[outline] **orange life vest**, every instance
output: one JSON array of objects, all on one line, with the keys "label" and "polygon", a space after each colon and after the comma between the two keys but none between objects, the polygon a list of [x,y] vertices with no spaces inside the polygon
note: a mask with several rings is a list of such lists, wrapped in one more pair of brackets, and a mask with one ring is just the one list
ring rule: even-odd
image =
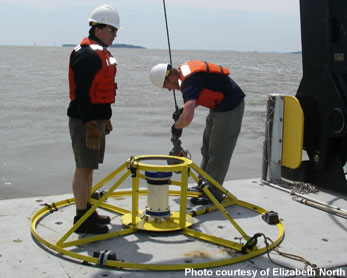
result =
[{"label": "orange life vest", "polygon": [[[100,45],[96,42],[85,37],[80,44],[73,50],[76,52],[80,50],[82,45],[88,45],[91,49],[95,51],[102,63],[102,67],[96,74],[91,85],[89,93],[92,104],[99,104],[114,103],[116,94],[117,85],[114,81],[117,70],[116,64],[117,65],[116,59],[112,56],[108,50]],[[70,99],[73,100],[75,99],[75,92],[76,86],[74,80],[74,73],[70,64],[69,69],[69,77]]]},{"label": "orange life vest", "polygon": [[[228,75],[231,73],[227,68],[217,65],[204,61],[196,60],[192,60],[179,66],[179,70],[180,74],[179,78],[183,84],[184,80],[192,74],[198,72],[202,72],[219,74]],[[214,109],[224,98],[224,94],[221,92],[214,91],[204,88],[200,93],[199,97],[196,102],[196,104],[206,107],[210,109]]]}]

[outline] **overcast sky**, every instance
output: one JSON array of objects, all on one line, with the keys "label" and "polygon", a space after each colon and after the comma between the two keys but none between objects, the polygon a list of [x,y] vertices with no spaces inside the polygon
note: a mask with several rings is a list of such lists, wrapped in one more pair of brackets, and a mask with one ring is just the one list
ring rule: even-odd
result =
[{"label": "overcast sky", "polygon": [[[191,49],[288,52],[301,50],[299,0],[165,0],[167,12],[171,44],[172,49]],[[64,0],[0,0],[0,21],[2,28],[2,34],[0,40],[0,45],[26,45],[59,46],[67,43],[76,44],[89,33],[88,19],[92,11],[96,6],[106,3],[117,9],[120,16],[121,28],[114,43],[128,43],[154,49],[167,49],[167,41],[162,0]]]}]

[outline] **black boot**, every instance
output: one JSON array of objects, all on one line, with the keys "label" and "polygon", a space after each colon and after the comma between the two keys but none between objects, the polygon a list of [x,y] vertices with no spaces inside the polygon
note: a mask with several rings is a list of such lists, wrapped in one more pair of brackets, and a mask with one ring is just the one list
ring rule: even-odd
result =
[{"label": "black boot", "polygon": [[[82,233],[99,234],[103,234],[108,232],[109,230],[109,228],[105,225],[93,222],[93,220],[91,220],[91,217],[89,217],[76,229],[75,233]],[[74,219],[74,224],[79,220],[82,216],[75,216]]]}]

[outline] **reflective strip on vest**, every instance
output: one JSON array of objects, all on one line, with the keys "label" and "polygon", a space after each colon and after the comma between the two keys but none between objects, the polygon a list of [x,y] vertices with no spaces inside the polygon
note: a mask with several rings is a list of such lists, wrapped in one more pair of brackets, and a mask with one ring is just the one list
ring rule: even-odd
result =
[{"label": "reflective strip on vest", "polygon": [[102,46],[96,44],[92,44],[88,46],[95,51],[97,50],[102,51],[104,50]]},{"label": "reflective strip on vest", "polygon": [[191,70],[188,64],[185,64],[181,66],[180,69],[183,76],[185,77],[190,74],[191,74]]}]

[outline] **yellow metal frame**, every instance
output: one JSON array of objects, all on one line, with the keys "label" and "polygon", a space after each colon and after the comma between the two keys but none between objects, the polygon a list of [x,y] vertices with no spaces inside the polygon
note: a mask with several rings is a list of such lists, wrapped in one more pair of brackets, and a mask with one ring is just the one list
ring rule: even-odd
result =
[{"label": "yellow metal frame", "polygon": [[[198,193],[188,192],[188,179],[190,175],[198,183],[198,175],[202,176],[208,181],[213,184],[228,197],[221,203],[214,197],[207,187],[202,188],[204,192],[212,201],[214,206],[206,207],[194,212],[194,217],[213,211],[218,209],[235,228],[246,242],[250,239],[250,236],[238,225],[225,208],[232,205],[237,205],[251,210],[263,215],[268,211],[253,204],[239,200],[205,172],[190,160],[184,157],[166,156],[162,156],[158,155],[154,156],[147,155],[143,156],[132,157],[126,162],[99,182],[93,187],[92,192],[98,190],[121,174],[121,176],[99,200],[91,199],[93,205],[83,217],[76,223],[55,243],[50,242],[38,234],[36,228],[40,220],[51,212],[51,208],[46,206],[35,213],[31,220],[31,230],[33,235],[38,242],[57,252],[76,259],[96,264],[98,263],[98,258],[79,254],[66,249],[67,247],[76,246],[80,246],[89,243],[108,239],[133,233],[139,230],[138,223],[141,216],[141,212],[138,207],[138,199],[139,195],[147,195],[147,190],[139,190],[139,180],[146,178],[140,171],[175,172],[181,174],[181,181],[176,181],[172,180],[170,184],[180,186],[180,190],[169,190],[169,196],[180,196],[180,212],[176,213],[177,223],[173,230],[181,230],[182,234],[214,244],[239,251],[245,246],[243,244],[204,233],[188,228],[187,219],[189,221],[193,217],[192,213],[186,215],[187,201],[187,196],[197,196]],[[280,221],[277,225],[278,233],[277,239],[269,246],[258,249],[255,245],[249,253],[235,257],[214,261],[198,263],[172,264],[147,264],[119,261],[107,260],[106,265],[111,267],[148,270],[182,270],[186,268],[193,268],[197,269],[201,268],[214,267],[231,264],[246,260],[264,253],[272,249],[280,243],[284,236],[284,230],[283,225]],[[71,235],[98,207],[108,210],[117,214],[130,215],[129,225],[125,229],[101,235],[93,236],[76,240],[68,241],[68,239]],[[121,196],[131,196],[132,200],[132,206],[131,211],[104,202],[109,197],[119,197]],[[132,190],[114,192],[124,181],[130,174],[132,177]],[[142,163],[145,160],[162,160],[166,161],[174,159],[179,163],[172,165],[155,165]],[[74,204],[74,198],[61,201],[54,203],[54,207],[58,209],[62,207]],[[170,231],[170,225],[163,224],[161,232]]]}]

